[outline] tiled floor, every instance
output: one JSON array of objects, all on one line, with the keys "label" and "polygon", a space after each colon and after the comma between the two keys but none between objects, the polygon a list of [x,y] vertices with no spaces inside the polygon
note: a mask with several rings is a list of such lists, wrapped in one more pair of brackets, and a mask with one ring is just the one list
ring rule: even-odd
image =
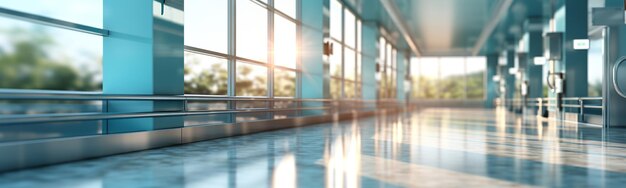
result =
[{"label": "tiled floor", "polygon": [[626,131],[618,129],[606,130],[585,126],[512,115],[500,110],[464,109],[431,109],[400,115],[385,115],[352,121],[346,121],[216,140],[114,156],[99,159],[2,174],[0,176],[0,187],[236,187],[451,187],[623,187],[626,183]]}]

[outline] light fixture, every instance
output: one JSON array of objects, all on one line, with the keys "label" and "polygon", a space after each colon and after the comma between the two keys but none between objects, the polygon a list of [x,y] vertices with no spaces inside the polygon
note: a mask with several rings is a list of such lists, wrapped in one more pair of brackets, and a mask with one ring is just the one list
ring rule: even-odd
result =
[{"label": "light fixture", "polygon": [[544,65],[546,61],[546,58],[541,56],[537,56],[539,57],[534,57],[533,59],[534,65]]},{"label": "light fixture", "polygon": [[513,75],[517,73],[518,69],[516,67],[512,67],[510,68],[509,69],[509,74]]},{"label": "light fixture", "polygon": [[323,54],[328,56],[333,55],[333,43],[329,42],[324,42],[323,47]]},{"label": "light fixture", "polygon": [[506,58],[502,57],[498,59],[498,65],[503,66],[507,65],[507,63]]},{"label": "light fixture", "polygon": [[500,75],[494,75],[492,78],[493,81],[495,82],[499,82],[501,78]]}]

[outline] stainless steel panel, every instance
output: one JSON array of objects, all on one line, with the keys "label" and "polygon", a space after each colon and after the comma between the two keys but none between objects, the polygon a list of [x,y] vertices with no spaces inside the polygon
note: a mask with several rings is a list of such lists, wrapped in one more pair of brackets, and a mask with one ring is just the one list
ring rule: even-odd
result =
[{"label": "stainless steel panel", "polygon": [[393,113],[401,110],[381,109],[377,111],[357,112],[356,111],[339,114],[332,114],[320,116],[312,116],[273,120],[256,121],[232,124],[197,126],[141,132],[65,138],[51,139],[0,144],[0,172],[28,168],[87,159],[156,148],[226,137],[249,134],[265,131],[297,127],[339,120],[370,116],[379,113]]},{"label": "stainless steel panel", "polygon": [[181,138],[180,129],[156,130],[155,131],[117,134],[66,138],[20,142],[5,144],[0,144],[0,171],[6,171],[46,165],[74,161],[128,152],[143,150],[174,145],[180,143]]},{"label": "stainless steel panel", "polygon": [[622,24],[624,24],[624,9],[619,7],[603,7],[601,8],[592,8],[591,16],[592,20],[592,25],[595,26],[616,26]]}]

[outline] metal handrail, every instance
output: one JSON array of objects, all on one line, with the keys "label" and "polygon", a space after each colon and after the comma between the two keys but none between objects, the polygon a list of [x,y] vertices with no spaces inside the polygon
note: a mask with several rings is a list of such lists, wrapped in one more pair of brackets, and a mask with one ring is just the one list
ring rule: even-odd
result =
[{"label": "metal handrail", "polygon": [[575,100],[573,101],[582,100],[603,100],[603,98],[601,97],[565,97],[561,99],[564,100]]},{"label": "metal handrail", "polygon": [[309,110],[324,110],[331,109],[328,107],[309,107],[305,108],[293,108],[271,109],[256,109],[252,110],[248,109],[244,110],[226,110],[204,111],[189,111],[167,112],[155,112],[133,113],[92,113],[70,114],[57,115],[51,114],[32,116],[0,119],[0,125],[5,124],[35,123],[59,122],[66,121],[85,121],[104,120],[115,119],[138,118],[159,117],[182,116],[205,115],[225,114],[234,113],[252,113],[265,112],[286,111]]},{"label": "metal handrail", "polygon": [[276,98],[254,97],[227,97],[221,96],[199,95],[107,95],[99,93],[83,93],[79,92],[73,93],[47,93],[19,92],[0,89],[0,100],[141,100],[164,101],[181,101],[185,100],[190,101],[266,101],[283,101],[306,102],[345,102],[349,101],[368,102],[393,102],[393,100],[373,100],[351,99],[313,99],[291,98]]},{"label": "metal handrail", "polygon": [[[562,98],[563,101],[590,101],[601,101],[604,99],[601,97],[569,97],[567,98]],[[546,101],[555,101],[558,99],[554,98],[531,98],[527,100],[527,105],[539,105],[535,104],[541,101],[545,102]],[[602,106],[588,105],[582,105],[583,107],[587,108],[602,108]],[[561,106],[566,107],[574,107],[579,108],[581,105],[564,104]],[[550,104],[545,103],[541,106],[547,106]]]},{"label": "metal handrail", "polygon": [[[86,113],[52,114],[25,115],[17,115],[0,118],[0,125],[6,124],[37,123],[68,121],[87,121],[132,118],[201,115],[224,114],[288,111],[317,110],[341,110],[345,108],[359,109],[364,108],[363,104],[373,103],[374,104],[383,104],[390,103],[397,104],[397,100],[386,100],[336,99],[309,99],[287,98],[240,97],[232,97],[201,95],[107,95],[97,92],[73,92],[61,91],[27,90],[0,89],[0,100],[57,100],[102,101],[105,109],[108,103],[112,101],[180,101],[184,104],[181,108],[173,111],[163,111],[123,113],[100,112]],[[196,101],[248,102],[253,101],[268,102],[265,107],[257,108],[245,108],[229,107],[223,110],[188,110],[189,103]],[[295,102],[297,107],[289,108],[277,108],[270,102],[282,102],[280,101]],[[315,107],[301,107],[308,102],[321,102],[323,106]]]},{"label": "metal handrail", "polygon": [[0,16],[8,17],[45,25],[66,29],[72,30],[85,33],[106,37],[110,34],[110,30],[103,29],[81,24],[66,21],[44,16],[37,15],[15,10],[4,8],[0,6]]},{"label": "metal handrail", "polygon": [[[560,99],[562,100],[560,101],[576,101],[579,103],[577,104],[561,104],[560,107],[569,108],[577,108],[581,119],[579,120],[584,121],[585,115],[585,109],[603,109],[603,105],[590,105],[586,104],[586,101],[600,101],[600,104],[603,100],[603,97],[565,97]],[[526,104],[527,106],[548,107],[558,107],[559,105],[553,103],[547,102],[545,101],[554,101],[559,100],[556,98],[533,98],[528,100]]]}]

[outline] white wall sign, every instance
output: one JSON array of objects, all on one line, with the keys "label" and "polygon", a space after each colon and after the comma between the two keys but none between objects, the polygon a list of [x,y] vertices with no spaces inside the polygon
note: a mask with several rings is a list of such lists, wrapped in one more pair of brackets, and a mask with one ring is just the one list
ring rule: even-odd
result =
[{"label": "white wall sign", "polygon": [[589,49],[589,40],[587,39],[574,39],[573,42],[573,49],[578,50],[585,50]]}]

